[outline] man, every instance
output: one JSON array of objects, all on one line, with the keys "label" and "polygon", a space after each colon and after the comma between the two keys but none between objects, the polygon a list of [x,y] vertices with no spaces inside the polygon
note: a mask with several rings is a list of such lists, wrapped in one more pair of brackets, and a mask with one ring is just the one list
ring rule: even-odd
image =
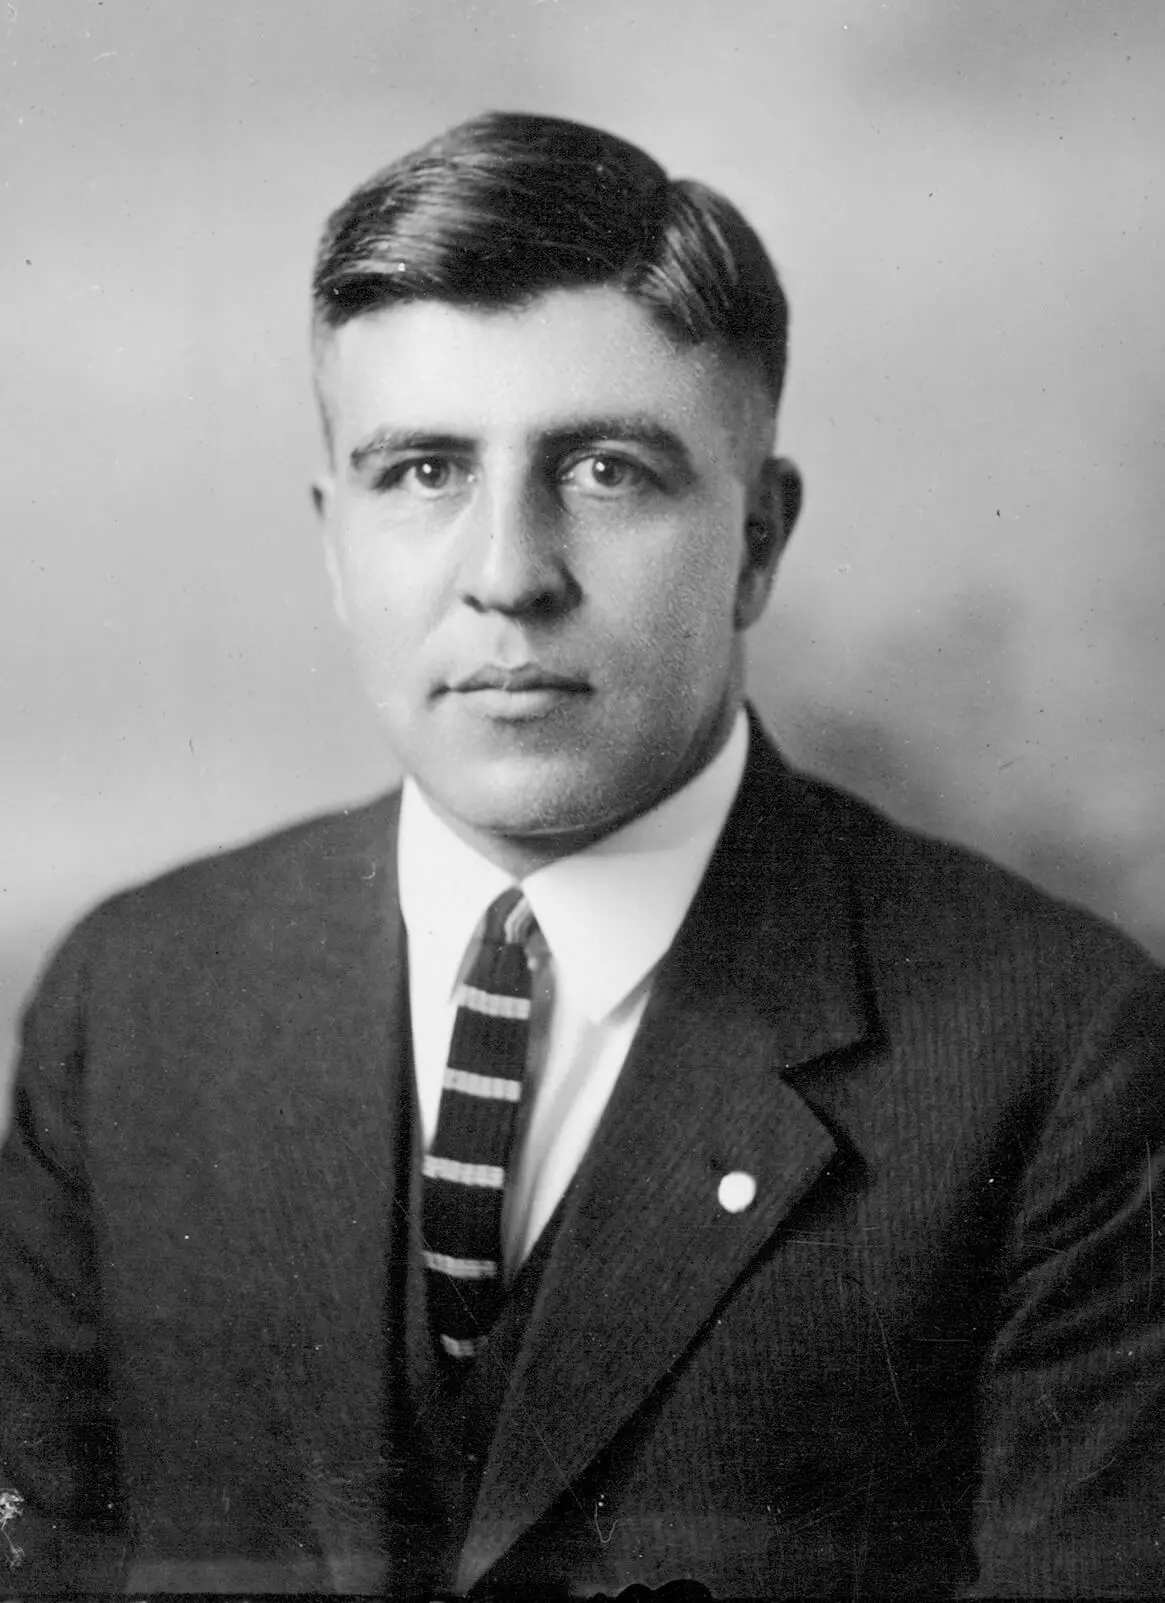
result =
[{"label": "man", "polygon": [[1165,1135],[1165,985],[1148,958],[1114,932],[956,849],[910,835],[854,800],[788,770],[743,702],[742,637],[762,611],[801,496],[795,469],[771,451],[785,359],[785,300],[760,242],[728,202],[609,135],[546,117],[486,116],[452,131],[359,188],[328,224],[315,273],[314,354],[329,460],[314,488],[338,607],[407,780],[402,793],[170,874],[99,909],[65,942],[28,1013],[14,1129],[2,1160],[5,1538],[23,1550],[19,1586],[128,1584],[139,1589],[591,1594],[691,1582],[717,1596],[1158,1593],[1165,1584],[1165,1258],[1158,1268],[1154,1211]]}]

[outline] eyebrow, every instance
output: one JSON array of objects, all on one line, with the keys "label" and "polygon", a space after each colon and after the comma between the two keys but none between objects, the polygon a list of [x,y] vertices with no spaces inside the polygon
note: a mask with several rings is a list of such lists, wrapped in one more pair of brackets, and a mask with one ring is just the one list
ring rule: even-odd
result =
[{"label": "eyebrow", "polygon": [[547,431],[543,438],[543,445],[553,451],[574,448],[601,440],[623,441],[639,445],[667,458],[678,468],[689,473],[693,470],[691,454],[680,436],[650,415],[637,413],[587,417]]},{"label": "eyebrow", "polygon": [[352,449],[349,459],[351,466],[358,470],[374,459],[406,452],[426,451],[435,453],[472,451],[475,443],[467,437],[426,430],[401,430],[386,427],[378,429]]},{"label": "eyebrow", "polygon": [[[649,414],[633,413],[588,416],[570,420],[547,430],[536,438],[542,454],[553,455],[602,440],[619,441],[636,444],[668,458],[676,467],[687,473],[694,471],[691,455],[681,437]],[[352,467],[358,471],[376,459],[408,452],[473,453],[479,446],[472,437],[432,430],[398,429],[386,426],[378,429],[354,447],[349,458]]]}]

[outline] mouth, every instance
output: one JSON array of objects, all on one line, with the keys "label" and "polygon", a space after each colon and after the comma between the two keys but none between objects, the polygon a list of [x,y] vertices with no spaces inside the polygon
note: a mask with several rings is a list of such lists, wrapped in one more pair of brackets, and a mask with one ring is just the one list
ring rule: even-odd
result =
[{"label": "mouth", "polygon": [[591,685],[579,676],[560,673],[538,664],[524,664],[513,668],[488,664],[450,683],[447,690],[461,699],[468,709],[489,718],[505,721],[519,721],[545,715],[580,697],[591,694]]},{"label": "mouth", "polygon": [[551,690],[585,692],[590,688],[586,681],[576,676],[559,674],[536,664],[526,664],[513,668],[507,668],[495,665],[486,665],[461,679],[453,681],[449,687],[453,692],[470,694],[482,691],[499,691],[505,693],[522,693],[538,690]]}]

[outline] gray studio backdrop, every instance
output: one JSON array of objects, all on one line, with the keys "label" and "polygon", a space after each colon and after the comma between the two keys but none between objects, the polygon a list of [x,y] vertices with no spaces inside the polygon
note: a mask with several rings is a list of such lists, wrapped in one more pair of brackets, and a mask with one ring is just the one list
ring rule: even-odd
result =
[{"label": "gray studio backdrop", "polygon": [[1150,0],[264,0],[7,0],[0,8],[0,525],[4,550],[0,600],[0,1030],[7,1031],[60,927],[111,887],[382,785],[392,772],[331,616],[305,485],[317,451],[304,342],[309,257],[322,215],[367,171],[450,122],[492,105],[549,110],[607,124],[734,196],[764,233],[794,302],[793,364],[782,443],[805,467],[809,496],[771,617],[753,640],[753,690],[792,753],[908,819],[972,843],[1106,913],[1165,954],[1162,506],[1165,502],[1165,364],[1162,347],[1165,8]]}]

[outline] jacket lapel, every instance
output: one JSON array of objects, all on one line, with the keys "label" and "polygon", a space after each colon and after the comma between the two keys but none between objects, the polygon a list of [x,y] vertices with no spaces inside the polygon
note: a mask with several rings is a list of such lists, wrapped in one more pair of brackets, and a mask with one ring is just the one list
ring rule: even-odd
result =
[{"label": "jacket lapel", "polygon": [[[655,984],[649,1008],[592,1146],[566,1198],[562,1222],[501,1408],[462,1556],[458,1588],[471,1587],[575,1479],[677,1362],[823,1170],[834,1151],[833,1137],[781,1072],[856,1043],[867,1033],[867,1013],[856,970],[849,885],[810,794],[789,777],[757,728],[743,787],[700,892]],[[751,1177],[757,1190],[749,1206],[731,1213],[718,1200],[719,1181],[734,1171]]]},{"label": "jacket lapel", "polygon": [[254,1122],[290,1133],[263,1171],[281,1244],[272,1257],[281,1279],[276,1327],[283,1333],[295,1377],[286,1392],[299,1401],[285,1429],[303,1477],[308,1518],[332,1579],[348,1590],[385,1567],[384,1506],[393,1521],[409,1508],[414,1473],[402,1435],[398,1384],[406,1364],[403,1322],[386,1323],[386,1311],[407,1301],[407,1235],[399,1206],[398,1183],[410,1155],[402,1083],[410,1063],[405,954],[395,880],[395,797],[304,831],[288,858],[267,937],[273,962],[252,985],[256,1035],[266,1041],[267,1081],[276,1106]]}]

